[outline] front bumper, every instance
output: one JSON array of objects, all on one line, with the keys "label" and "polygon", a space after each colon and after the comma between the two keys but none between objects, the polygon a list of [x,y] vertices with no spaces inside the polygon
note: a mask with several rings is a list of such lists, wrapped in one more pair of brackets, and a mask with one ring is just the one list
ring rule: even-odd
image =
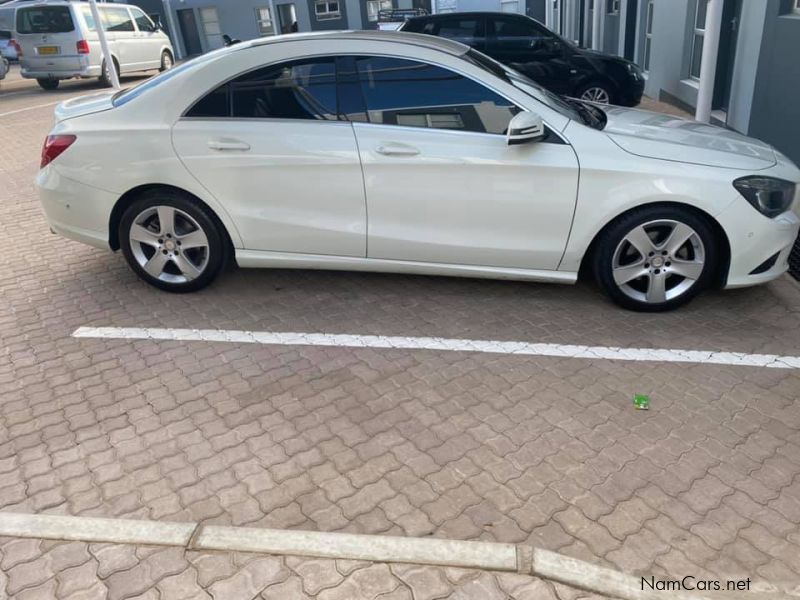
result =
[{"label": "front bumper", "polygon": [[645,80],[642,78],[635,78],[631,77],[625,86],[620,88],[618,100],[619,105],[629,107],[634,107],[640,105],[645,89]]},{"label": "front bumper", "polygon": [[116,194],[77,182],[60,175],[52,164],[39,172],[36,181],[41,202],[47,219],[52,230],[59,235],[77,241],[102,249],[110,249],[109,240],[109,225],[111,212],[118,198]]},{"label": "front bumper", "polygon": [[789,257],[800,230],[800,219],[796,213],[789,211],[771,220],[759,213],[742,198],[738,200],[716,217],[728,236],[731,249],[731,258],[725,288],[739,288],[761,284],[775,279],[784,273],[789,269]]}]

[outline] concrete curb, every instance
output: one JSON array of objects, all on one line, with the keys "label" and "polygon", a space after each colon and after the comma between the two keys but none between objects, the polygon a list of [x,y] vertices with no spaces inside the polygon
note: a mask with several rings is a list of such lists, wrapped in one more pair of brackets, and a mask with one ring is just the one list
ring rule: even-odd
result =
[{"label": "concrete curb", "polygon": [[[36,515],[0,512],[0,536],[105,543],[176,546],[191,550],[252,552],[333,559],[351,559],[381,562],[411,563],[435,566],[469,568],[518,573],[540,577],[599,594],[629,600],[664,600],[665,592],[643,589],[639,578],[553,552],[525,545],[426,538],[421,538],[215,526],[196,523],[184,523],[46,515]],[[744,593],[696,594],[684,592],[669,592],[669,597],[678,600],[694,600],[724,598],[731,600],[738,598],[774,600],[791,597],[770,585],[770,590]]]}]

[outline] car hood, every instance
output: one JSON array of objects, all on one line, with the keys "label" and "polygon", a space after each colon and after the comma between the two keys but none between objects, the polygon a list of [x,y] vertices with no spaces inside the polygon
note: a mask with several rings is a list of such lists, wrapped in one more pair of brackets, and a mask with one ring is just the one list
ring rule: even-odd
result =
[{"label": "car hood", "polygon": [[639,156],[693,164],[744,170],[759,170],[774,166],[777,161],[774,149],[765,143],[730,130],[674,116],[642,110],[617,107],[605,107],[608,121],[604,131],[617,145],[627,152]]}]

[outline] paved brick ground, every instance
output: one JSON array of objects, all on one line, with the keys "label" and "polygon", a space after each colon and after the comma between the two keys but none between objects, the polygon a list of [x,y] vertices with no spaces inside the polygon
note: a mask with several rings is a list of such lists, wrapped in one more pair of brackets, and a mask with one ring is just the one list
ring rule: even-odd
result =
[{"label": "paved brick ground", "polygon": [[0,538],[0,588],[19,600],[62,598],[68,600],[161,600],[254,600],[303,600],[307,598],[322,600],[434,600],[443,598],[493,600],[603,600],[600,596],[526,576],[482,572],[471,570],[399,564],[383,564],[355,561],[306,559],[230,553],[184,552],[177,548],[141,547],[106,544],[69,543]]},{"label": "paved brick ground", "polygon": [[[80,325],[189,327],[432,336],[799,354],[800,288],[787,278],[760,289],[708,294],[680,312],[654,316],[620,312],[589,286],[568,287],[454,279],[300,271],[232,271],[211,289],[191,296],[164,295],[140,283],[118,257],[49,235],[32,187],[41,142],[50,125],[49,107],[0,117],[0,465],[0,511],[200,521],[225,524],[526,542],[638,574],[749,577],[781,581],[800,580],[800,374],[789,370],[424,352],[72,339],[69,334]],[[122,567],[99,572],[104,561],[84,545],[67,552],[45,543],[3,541],[0,592],[21,595],[41,584],[60,598],[94,587],[102,598],[110,581],[149,581],[167,598],[213,592],[214,585],[263,562],[261,585],[299,585],[303,576],[289,559],[221,556],[228,576],[202,570],[193,556],[173,556],[184,567],[162,572],[150,549],[115,549]],[[32,99],[0,94],[0,114]],[[651,394],[651,411],[632,410],[633,393]],[[393,566],[390,592],[405,593],[409,584]],[[446,574],[446,585],[459,590],[458,577]],[[37,566],[40,559],[51,566],[46,580]],[[489,586],[502,580],[475,574]]]}]

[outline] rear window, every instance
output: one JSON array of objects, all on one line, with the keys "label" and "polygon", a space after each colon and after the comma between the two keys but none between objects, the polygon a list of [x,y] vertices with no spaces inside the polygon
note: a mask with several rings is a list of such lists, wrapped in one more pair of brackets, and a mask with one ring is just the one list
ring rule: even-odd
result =
[{"label": "rear window", "polygon": [[17,32],[21,34],[49,34],[71,32],[75,29],[71,13],[70,7],[66,6],[42,6],[38,7],[31,7],[21,8],[17,10]]}]

